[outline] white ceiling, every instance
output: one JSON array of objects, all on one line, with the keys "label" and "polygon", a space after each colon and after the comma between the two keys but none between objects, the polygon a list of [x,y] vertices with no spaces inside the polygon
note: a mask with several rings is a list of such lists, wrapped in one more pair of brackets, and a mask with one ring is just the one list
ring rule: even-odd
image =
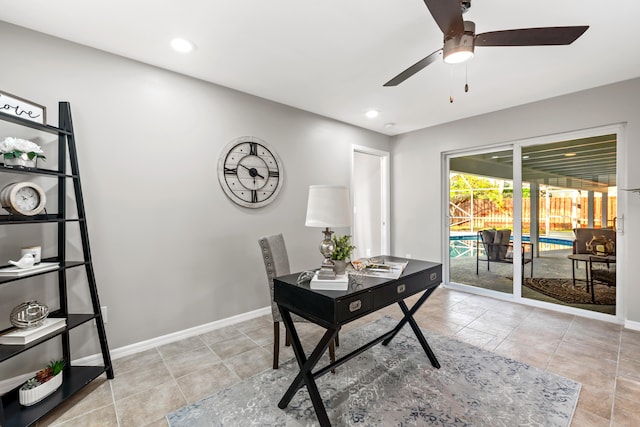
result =
[{"label": "white ceiling", "polygon": [[[575,25],[591,25],[586,33],[570,46],[514,47],[477,47],[475,58],[466,65],[450,66],[439,60],[397,87],[382,87],[384,83],[420,59],[442,47],[442,34],[422,0],[49,0],[0,0],[1,20],[225,86],[386,134],[392,135],[640,76],[640,41],[635,30],[640,12],[640,0],[528,0],[473,0],[471,9],[463,18],[476,22],[476,33],[516,28]],[[197,49],[189,54],[180,54],[170,50],[169,41],[178,35],[196,43]],[[380,116],[369,120],[363,114],[370,109],[380,110]],[[463,92],[467,72],[470,92]],[[385,128],[386,123],[396,123],[392,128]],[[450,93],[454,96],[454,104],[449,103]]]}]

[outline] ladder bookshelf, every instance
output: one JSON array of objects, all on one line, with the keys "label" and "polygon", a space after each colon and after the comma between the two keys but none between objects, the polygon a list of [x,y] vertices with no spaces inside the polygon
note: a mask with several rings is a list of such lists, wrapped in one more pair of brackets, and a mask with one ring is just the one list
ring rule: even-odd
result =
[{"label": "ladder bookshelf", "polygon": [[[63,374],[63,384],[59,389],[35,405],[29,406],[19,405],[18,387],[2,395],[0,409],[0,426],[7,427],[30,426],[103,373],[110,379],[114,378],[90,250],[89,237],[70,106],[69,102],[59,102],[59,127],[38,123],[0,112],[0,122],[8,122],[19,127],[25,127],[43,133],[57,135],[57,169],[34,167],[16,167],[0,165],[0,185],[8,184],[7,174],[17,174],[27,180],[36,176],[56,180],[58,212],[47,212],[32,216],[21,216],[11,213],[0,216],[0,226],[53,223],[57,226],[57,253],[51,257],[43,257],[41,261],[59,263],[57,268],[17,277],[0,277],[0,299],[4,288],[17,285],[20,280],[37,276],[52,275],[57,278],[58,292],[58,308],[50,312],[49,317],[66,317],[66,327],[39,338],[25,345],[0,345],[0,363],[33,349],[50,340],[61,340],[62,358],[67,362]],[[73,366],[69,332],[75,328],[93,321],[99,342],[103,364],[96,366]],[[67,272],[83,268],[86,276],[85,280],[91,299],[91,313],[71,313],[68,305]],[[66,247],[68,236],[67,226],[71,223],[78,223],[83,258],[79,260],[68,260]],[[67,182],[72,180],[77,216],[70,217],[67,196]],[[9,317],[9,313],[0,313],[0,316]],[[10,135],[0,134],[0,139]]]}]

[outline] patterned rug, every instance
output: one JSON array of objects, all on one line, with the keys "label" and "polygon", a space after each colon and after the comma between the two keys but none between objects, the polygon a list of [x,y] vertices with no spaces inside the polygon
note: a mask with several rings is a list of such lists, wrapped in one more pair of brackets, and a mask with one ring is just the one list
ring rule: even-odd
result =
[{"label": "patterned rug", "polygon": [[[328,374],[316,380],[332,426],[505,426],[569,426],[581,387],[579,383],[455,340],[425,331],[425,335],[441,365],[441,369],[433,368],[408,325],[394,339],[387,347],[378,344],[338,368],[335,374]],[[278,409],[277,404],[298,371],[296,360],[289,360],[277,370],[268,370],[166,416],[170,427],[227,426],[318,426],[314,410],[305,386],[299,391],[285,410]],[[391,329],[397,322],[389,317],[385,317],[341,336],[338,354],[344,354]]]},{"label": "patterned rug", "polygon": [[[586,291],[586,286],[584,282],[577,282],[574,288],[572,279],[546,278],[525,278],[524,286],[566,303],[575,304],[593,304],[591,298],[591,293]],[[616,305],[616,287],[610,287],[605,285],[598,284],[594,285],[595,304],[604,305]]]}]

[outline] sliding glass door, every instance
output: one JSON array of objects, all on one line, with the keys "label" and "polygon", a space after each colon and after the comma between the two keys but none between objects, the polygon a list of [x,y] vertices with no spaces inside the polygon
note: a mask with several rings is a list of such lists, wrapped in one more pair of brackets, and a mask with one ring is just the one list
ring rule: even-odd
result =
[{"label": "sliding glass door", "polygon": [[506,293],[513,293],[513,252],[512,248],[513,232],[513,169],[510,161],[503,163],[500,159],[512,159],[511,149],[450,158],[449,193],[449,267],[450,281],[484,289]]},{"label": "sliding glass door", "polygon": [[611,314],[616,313],[616,274],[615,251],[617,206],[616,167],[617,138],[615,134],[597,136],[522,147],[523,215],[522,222],[535,257],[535,268],[532,276],[526,275],[522,289],[523,298]]},{"label": "sliding glass door", "polygon": [[511,294],[518,298],[610,314],[616,314],[617,169],[617,134],[613,133],[551,142],[528,142],[493,151],[479,151],[448,156],[449,282],[481,289],[483,293],[497,292]]}]

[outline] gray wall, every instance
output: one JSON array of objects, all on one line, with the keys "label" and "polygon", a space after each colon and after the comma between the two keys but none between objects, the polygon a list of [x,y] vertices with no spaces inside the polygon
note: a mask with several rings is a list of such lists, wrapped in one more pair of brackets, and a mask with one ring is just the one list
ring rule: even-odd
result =
[{"label": "gray wall", "polygon": [[[389,137],[239,92],[180,75],[0,22],[0,89],[48,106],[49,123],[57,124],[57,101],[71,102],[95,269],[102,305],[108,306],[107,332],[111,349],[269,306],[265,272],[257,240],[262,235],[284,232],[293,271],[320,265],[321,257],[317,247],[322,237],[320,230],[304,227],[308,186],[312,184],[349,184],[352,143],[390,152]],[[283,162],[285,183],[276,201],[264,208],[254,210],[238,207],[225,196],[217,180],[218,154],[229,141],[244,135],[261,137],[276,149]],[[40,282],[29,287],[29,295],[23,295],[24,288],[9,285],[2,288],[1,314],[27,297],[51,299],[54,292],[44,292]],[[19,235],[2,235],[3,256],[24,244]],[[80,304],[85,297],[80,286],[69,298]],[[83,353],[90,354],[97,352],[94,344]]]},{"label": "gray wall", "polygon": [[[395,137],[392,152],[392,217],[393,253],[400,255],[411,253],[416,258],[443,260],[441,240],[444,224],[443,213],[448,208],[442,205],[441,172],[441,152],[501,143],[622,123],[626,123],[626,134],[622,168],[627,172],[620,179],[620,188],[640,188],[640,169],[637,164],[640,154],[640,78],[619,83],[446,124]],[[626,218],[624,236],[618,236],[619,280],[624,289],[623,299],[626,306],[625,319],[634,322],[640,322],[640,265],[636,260],[636,242],[640,241],[640,196],[619,190],[620,207],[627,201],[626,211],[622,210],[616,214]],[[420,175],[415,174],[415,170],[421,171]]]}]

